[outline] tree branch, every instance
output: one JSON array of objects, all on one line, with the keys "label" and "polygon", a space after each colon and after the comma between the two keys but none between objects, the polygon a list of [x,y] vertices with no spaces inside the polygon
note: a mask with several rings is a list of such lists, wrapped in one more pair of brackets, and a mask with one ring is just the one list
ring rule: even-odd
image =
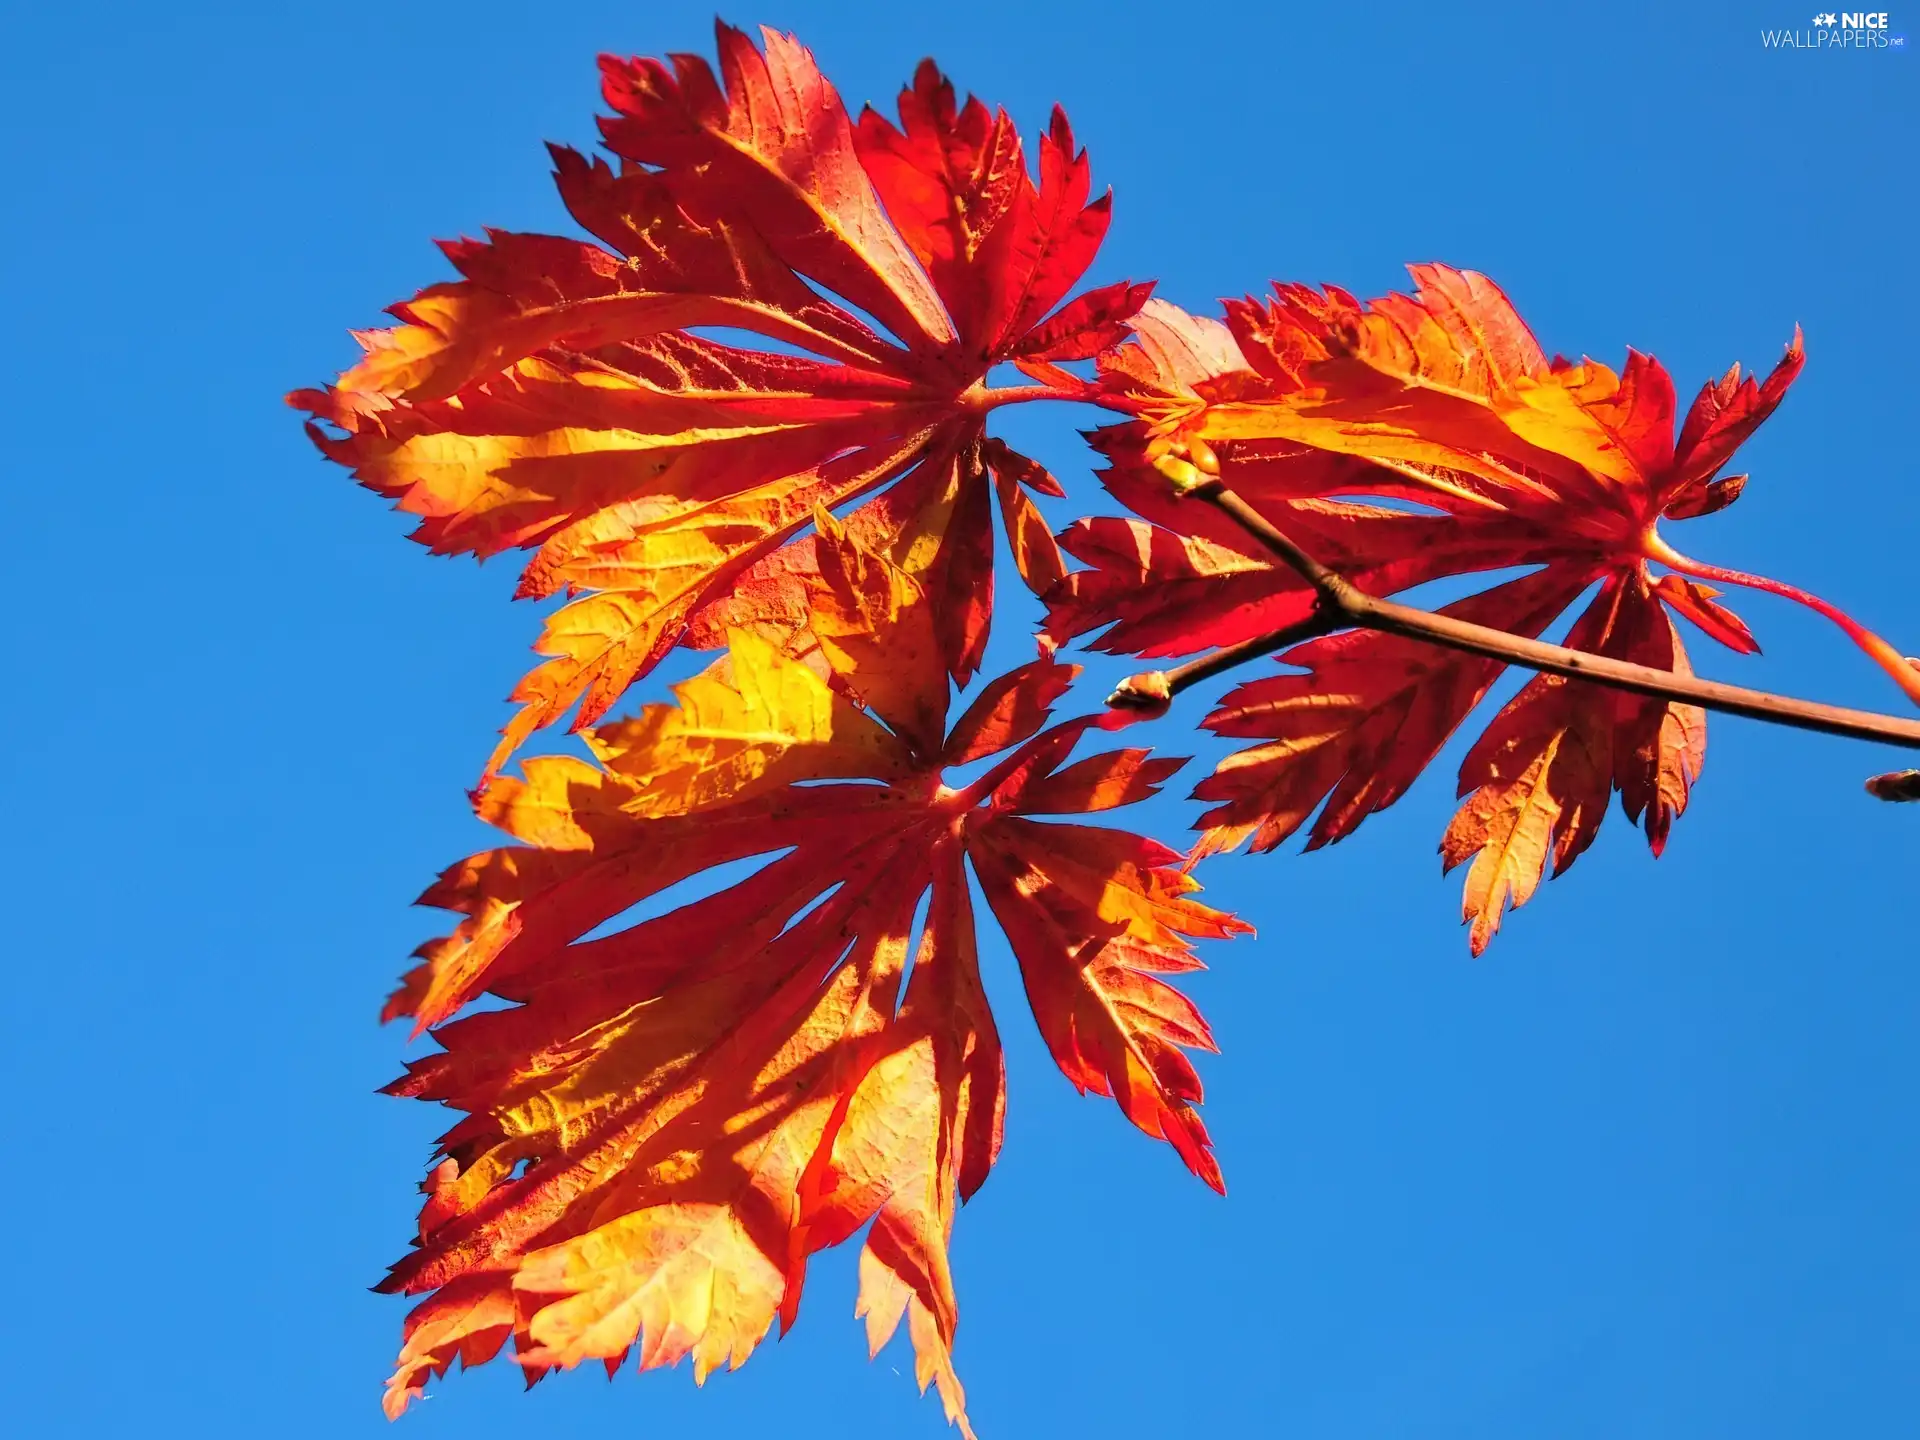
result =
[{"label": "tree branch", "polygon": [[1149,672],[1122,683],[1108,703],[1133,708],[1155,708],[1189,686],[1242,662],[1308,638],[1351,626],[1397,635],[1539,671],[1635,693],[1796,728],[1920,749],[1920,721],[1812,702],[1675,673],[1531,639],[1369,595],[1317,561],[1218,479],[1204,475],[1180,487],[1186,495],[1215,506],[1316,589],[1316,612],[1306,622],[1220,650],[1167,672]]}]

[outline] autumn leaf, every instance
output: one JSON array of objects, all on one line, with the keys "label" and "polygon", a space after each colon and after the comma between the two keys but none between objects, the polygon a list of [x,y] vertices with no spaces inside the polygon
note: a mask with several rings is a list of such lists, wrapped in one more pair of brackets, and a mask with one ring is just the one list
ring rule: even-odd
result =
[{"label": "autumn leaf", "polygon": [[[593,724],[676,644],[717,645],[735,622],[778,637],[801,625],[807,553],[786,553],[820,507],[838,511],[872,496],[849,520],[856,534],[919,578],[933,602],[945,666],[961,684],[979,668],[991,611],[993,502],[996,495],[1028,584],[1050,586],[1062,568],[1021,487],[1047,488],[1043,470],[983,436],[984,417],[999,404],[1084,389],[1058,365],[1115,345],[1149,288],[1122,284],[1071,296],[1108,228],[1109,199],[1090,199],[1090,167],[1058,110],[1039,142],[1037,181],[1008,115],[965,101],[928,61],[900,97],[898,126],[869,109],[856,124],[798,41],[763,31],[764,51],[725,25],[718,26],[719,75],[699,58],[603,60],[604,139],[618,166],[555,146],[555,179],[570,216],[597,241],[495,231],[443,247],[461,276],[391,308],[399,324],[359,335],[366,356],[328,388],[295,392],[321,450],[421,522],[414,536],[439,554],[531,549],[519,596],[564,599],[535,647],[545,660],[522,680],[490,774],[535,730],[574,714],[574,729]],[[995,390],[984,383],[991,367],[1010,360],[1046,377],[1042,385]]]},{"label": "autumn leaf", "polygon": [[[946,1250],[955,1210],[985,1179],[1000,1146],[1005,1071],[981,982],[967,869],[1011,942],[1042,1035],[1072,1084],[1108,1096],[1215,1189],[1223,1182],[1196,1106],[1202,1089],[1185,1051],[1213,1047],[1205,1021],[1162,977],[1198,967],[1189,942],[1248,929],[1197,902],[1178,853],[1130,833],[1065,820],[1144,799],[1179,765],[1131,749],[1070,758],[1094,721],[1046,722],[1074,670],[1042,658],[992,682],[952,726],[932,601],[912,576],[822,516],[807,596],[818,653],[805,660],[738,628],[723,659],[638,715],[587,732],[595,761],[535,757],[479,796],[479,813],[519,842],[455,864],[422,899],[464,917],[452,934],[427,946],[387,1009],[431,1030],[443,1050],[411,1064],[392,1090],[460,1110],[428,1187],[417,1246],[381,1287],[421,1295],[388,1396],[391,1413],[456,1359],[482,1362],[510,1340],[528,1374],[635,1354],[643,1370],[692,1358],[695,1378],[744,1361],[775,1321],[795,1321],[809,1256],[870,1226],[860,1264],[860,1309],[875,1351],[906,1321],[922,1387],[936,1385],[950,1419],[968,1428],[951,1352],[958,1310]],[[663,910],[670,889],[711,875],[718,889]],[[991,762],[970,784],[948,786],[946,767]],[[486,992],[510,1005],[453,1018]]]},{"label": "autumn leaf", "polygon": [[[1914,696],[1920,679],[1884,642],[1823,602],[1787,586],[1688,560],[1665,541],[1659,523],[1712,513],[1737,499],[1746,478],[1718,473],[1782,398],[1803,363],[1798,336],[1764,383],[1729,372],[1680,416],[1672,380],[1656,360],[1632,351],[1623,370],[1547,357],[1498,287],[1474,272],[1412,266],[1417,291],[1363,304],[1341,290],[1277,285],[1272,300],[1229,302],[1224,324],[1152,300],[1134,321],[1137,341],[1100,358],[1103,395],[1135,417],[1095,436],[1110,465],[1101,480],[1138,518],[1083,519],[1061,535],[1063,548],[1085,564],[1050,592],[1047,631],[1054,643],[1097,632],[1096,647],[1158,658],[1253,639],[1309,619],[1316,593],[1217,509],[1179,496],[1204,477],[1192,457],[1313,557],[1370,594],[1386,596],[1434,580],[1518,567],[1530,572],[1451,603],[1442,612],[1522,636],[1540,636],[1591,586],[1599,587],[1568,643],[1643,665],[1686,673],[1688,661],[1668,612],[1741,654],[1759,644],[1710,582],[1749,585],[1811,605],[1839,623]],[[1263,742],[1226,759],[1195,793],[1212,803],[1196,855],[1277,845],[1312,819],[1309,849],[1336,841],[1401,797],[1500,676],[1502,664],[1375,632],[1347,632],[1305,642],[1278,657],[1292,672],[1240,685],[1204,723],[1219,733]],[[1442,847],[1448,866],[1470,861],[1465,908],[1475,954],[1484,949],[1507,905],[1526,901],[1551,860],[1558,874],[1589,844],[1613,792],[1659,854],[1699,772],[1706,740],[1700,711],[1540,676],[1497,716],[1462,768],[1463,805]]]}]

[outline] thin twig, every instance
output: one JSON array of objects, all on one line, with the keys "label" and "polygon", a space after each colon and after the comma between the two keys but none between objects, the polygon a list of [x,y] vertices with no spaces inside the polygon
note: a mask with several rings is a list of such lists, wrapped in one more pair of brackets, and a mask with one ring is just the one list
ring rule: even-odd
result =
[{"label": "thin twig", "polygon": [[1337,616],[1319,609],[1302,621],[1267,634],[1221,648],[1165,672],[1147,672],[1153,679],[1138,675],[1123,681],[1108,701],[1109,705],[1147,709],[1156,708],[1172,695],[1244,663],[1305,640],[1326,634],[1345,623]]},{"label": "thin twig", "polygon": [[1235,493],[1211,478],[1182,488],[1186,494],[1221,509],[1272,554],[1314,586],[1317,596],[1316,613],[1305,623],[1229,647],[1167,672],[1150,672],[1124,683],[1110,703],[1139,706],[1159,704],[1187,687],[1240,662],[1300,640],[1348,626],[1376,630],[1547,673],[1785,726],[1920,749],[1920,721],[1812,702],[1675,673],[1528,638],[1369,595],[1317,561]]}]

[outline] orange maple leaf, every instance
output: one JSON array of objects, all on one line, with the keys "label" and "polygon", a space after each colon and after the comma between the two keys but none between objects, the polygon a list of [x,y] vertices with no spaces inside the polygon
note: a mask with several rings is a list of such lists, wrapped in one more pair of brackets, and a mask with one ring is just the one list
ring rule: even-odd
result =
[{"label": "orange maple leaf", "polygon": [[[1068,762],[1091,719],[1042,728],[1075,671],[1042,658],[992,682],[949,729],[949,679],[930,600],[915,579],[821,514],[809,591],[812,664],[737,628],[724,659],[636,717],[587,732],[597,762],[535,757],[479,797],[479,813],[522,843],[461,861],[422,898],[466,917],[451,935],[428,945],[387,1010],[430,1027],[442,1046],[391,1089],[462,1110],[428,1187],[417,1246],[382,1288],[433,1294],[413,1314],[388,1401],[395,1414],[434,1372],[491,1357],[511,1335],[520,1365],[538,1373],[637,1351],[642,1369],[693,1357],[695,1376],[742,1363],[775,1321],[794,1321],[808,1257],[872,1223],[861,1260],[860,1308],[876,1351],[907,1317],[922,1387],[937,1385],[950,1418],[967,1428],[950,1354],[957,1314],[946,1248],[956,1204],[983,1183],[1000,1145],[1004,1064],[978,972],[967,865],[1009,938],[1045,1041],[1076,1087],[1107,1095],[1215,1189],[1223,1183],[1196,1105],[1202,1089],[1185,1050],[1213,1047],[1205,1021],[1161,976],[1197,967],[1188,939],[1225,937],[1249,928],[1189,898],[1197,887],[1172,850],[1127,832],[1032,818],[1096,812],[1145,798],[1180,764],[1124,749]],[[765,863],[712,894],[608,932],[609,921],[688,880],[756,857]],[[1001,757],[961,788],[943,784],[943,769]],[[514,1004],[450,1020],[485,991]]]},{"label": "orange maple leaf", "polygon": [[[1731,372],[1705,387],[1682,419],[1668,372],[1636,351],[1620,373],[1593,361],[1549,360],[1503,294],[1482,275],[1426,264],[1412,267],[1417,292],[1363,304],[1341,290],[1278,285],[1273,300],[1229,302],[1224,325],[1152,300],[1134,321],[1138,342],[1101,358],[1104,396],[1137,416],[1096,436],[1111,465],[1103,483],[1142,518],[1081,520],[1060,538],[1090,568],[1072,573],[1049,594],[1048,632],[1055,642],[1103,627],[1098,646],[1156,657],[1249,639],[1310,618],[1317,596],[1305,579],[1276,563],[1219,510],[1180,499],[1168,478],[1192,480],[1184,455],[1204,453],[1230,488],[1318,559],[1372,594],[1385,595],[1444,577],[1524,565],[1532,572],[1451,604],[1443,613],[1533,638],[1597,583],[1568,643],[1650,667],[1687,672],[1687,658],[1668,611],[1743,654],[1759,647],[1706,581],[1749,585],[1806,603],[1837,622],[1917,700],[1920,676],[1891,646],[1824,602],[1786,585],[1696,563],[1668,546],[1659,523],[1711,513],[1736,499],[1746,478],[1718,473],[1782,398],[1803,363],[1799,335],[1763,384]],[[1501,674],[1501,663],[1375,632],[1346,632],[1300,644],[1278,658],[1300,671],[1241,684],[1204,723],[1220,733],[1265,741],[1224,761],[1194,792],[1212,802],[1197,857],[1251,842],[1268,850],[1316,815],[1308,848],[1334,842],[1401,796]],[[1463,805],[1441,847],[1448,867],[1470,860],[1464,908],[1475,954],[1485,949],[1505,907],[1528,899],[1551,857],[1557,874],[1590,844],[1613,792],[1659,854],[1699,772],[1706,738],[1701,711],[1543,675],[1500,712],[1462,767]]]},{"label": "orange maple leaf", "polygon": [[[1064,567],[1020,486],[1051,486],[1040,468],[983,437],[983,417],[999,404],[1085,388],[1055,362],[1089,357],[1119,340],[1150,287],[1117,283],[1068,299],[1108,228],[1109,199],[1089,200],[1089,167],[1060,111],[1040,140],[1037,183],[1009,118],[971,98],[963,105],[929,61],[901,96],[899,128],[869,110],[856,126],[804,47],[768,30],[763,54],[739,31],[719,25],[720,78],[699,58],[604,60],[605,140],[620,169],[555,146],[556,181],[570,214],[601,243],[504,231],[442,247],[462,275],[391,308],[400,325],[359,335],[367,356],[330,386],[289,397],[333,430],[309,425],[322,450],[421,521],[415,537],[439,553],[538,548],[521,576],[521,597],[576,597],[550,616],[536,650],[547,657],[513,692],[519,705],[487,767],[495,771],[532,732],[575,711],[574,729],[594,723],[676,644],[717,645],[734,622],[779,634],[804,620],[800,580],[811,553],[782,554],[820,505],[833,510],[892,485],[852,520],[856,533],[916,574],[932,597],[945,665],[964,684],[983,654],[992,599],[991,490],[997,489],[1023,578],[1044,589]],[[984,384],[989,369],[1011,360],[1046,383],[997,391]]]}]

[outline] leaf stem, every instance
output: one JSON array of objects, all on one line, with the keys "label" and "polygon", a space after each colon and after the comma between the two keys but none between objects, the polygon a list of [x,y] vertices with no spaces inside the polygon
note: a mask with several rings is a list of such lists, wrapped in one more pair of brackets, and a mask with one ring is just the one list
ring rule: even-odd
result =
[{"label": "leaf stem", "polygon": [[1123,684],[1109,703],[1144,708],[1243,661],[1315,635],[1350,626],[1381,631],[1568,678],[1791,727],[1920,749],[1920,721],[1812,702],[1675,673],[1527,638],[1369,595],[1317,561],[1234,492],[1212,478],[1183,488],[1187,496],[1207,502],[1237,522],[1250,536],[1314,587],[1318,598],[1314,615],[1301,624],[1223,649],[1168,672],[1150,672]]},{"label": "leaf stem", "polygon": [[1108,704],[1128,708],[1157,708],[1165,699],[1203,681],[1246,662],[1330,632],[1343,622],[1320,607],[1304,620],[1263,635],[1223,647],[1164,672],[1148,672],[1155,678],[1129,677],[1109,698]]},{"label": "leaf stem", "polygon": [[1001,406],[1042,400],[1085,401],[1094,388],[1088,384],[1079,392],[1045,384],[1038,384],[992,388],[982,382],[963,393],[960,399],[983,412]]},{"label": "leaf stem", "polygon": [[1647,546],[1648,557],[1694,578],[1758,590],[1805,606],[1837,625],[1865,653],[1876,662],[1915,704],[1920,704],[1920,669],[1903,657],[1889,642],[1863,626],[1837,607],[1800,588],[1778,581],[1697,561],[1671,548],[1657,532],[1649,534]]}]

